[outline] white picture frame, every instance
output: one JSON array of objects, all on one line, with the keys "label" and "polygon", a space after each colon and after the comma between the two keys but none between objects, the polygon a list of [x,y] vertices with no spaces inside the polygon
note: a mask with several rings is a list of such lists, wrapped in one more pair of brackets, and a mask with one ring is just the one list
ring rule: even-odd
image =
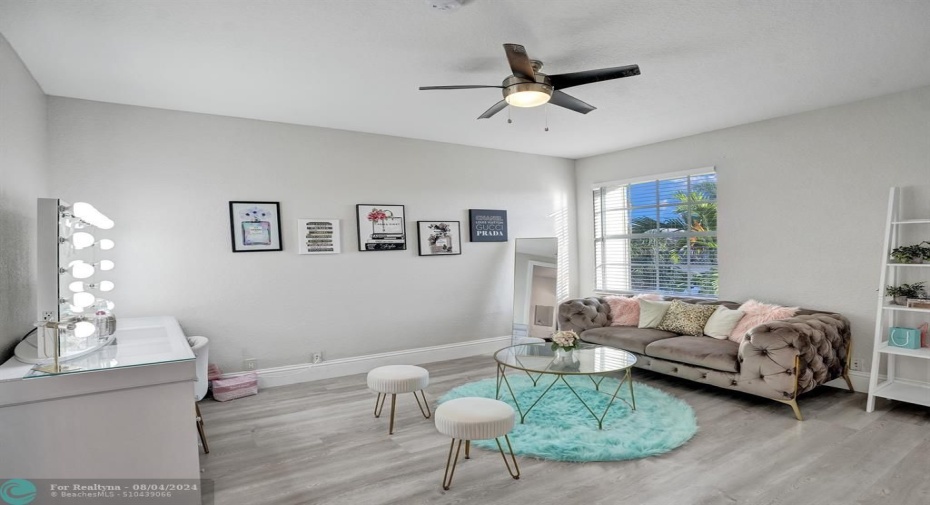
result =
[{"label": "white picture frame", "polygon": [[297,220],[297,233],[298,255],[337,254],[341,253],[341,232],[340,219],[323,219],[303,218]]}]

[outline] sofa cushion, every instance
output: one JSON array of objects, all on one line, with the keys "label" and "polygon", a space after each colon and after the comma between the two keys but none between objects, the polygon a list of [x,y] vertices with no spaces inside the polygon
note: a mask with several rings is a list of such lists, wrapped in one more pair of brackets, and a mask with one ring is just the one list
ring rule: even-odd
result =
[{"label": "sofa cushion", "polygon": [[738,372],[738,364],[737,359],[739,344],[730,340],[721,340],[705,337],[683,336],[675,336],[677,337],[658,340],[647,345],[645,349],[645,354],[655,358],[689,364],[726,372]]},{"label": "sofa cushion", "polygon": [[679,336],[674,333],[660,330],[621,326],[610,326],[612,327],[595,328],[584,331],[581,335],[581,339],[586,342],[614,347],[638,354],[645,354],[645,347],[655,341]]},{"label": "sofa cushion", "polygon": [[702,336],[704,327],[710,317],[716,310],[718,306],[712,305],[696,305],[674,300],[664,316],[657,329],[668,331],[683,335]]}]

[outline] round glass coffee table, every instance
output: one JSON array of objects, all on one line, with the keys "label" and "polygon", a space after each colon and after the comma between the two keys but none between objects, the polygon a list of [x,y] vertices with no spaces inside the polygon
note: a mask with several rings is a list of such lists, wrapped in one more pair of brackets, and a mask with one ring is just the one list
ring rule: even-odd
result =
[{"label": "round glass coffee table", "polygon": [[[636,356],[629,352],[611,347],[589,344],[581,344],[573,350],[570,357],[558,356],[549,343],[533,343],[516,345],[499,350],[494,355],[497,365],[496,398],[500,400],[502,385],[506,386],[520,415],[521,425],[532,410],[558,382],[564,383],[596,421],[600,429],[623,384],[627,383],[630,391],[631,402],[621,399],[635,411],[635,401],[631,373],[631,369],[637,360]],[[611,397],[605,411],[599,415],[586,403],[573,386],[566,380],[566,376],[588,376],[595,390],[600,391],[599,387],[608,374],[624,373]],[[532,403],[524,409],[519,403],[506,374],[508,369],[522,371],[531,379],[534,388],[541,383],[544,376],[552,376],[553,380]]]}]

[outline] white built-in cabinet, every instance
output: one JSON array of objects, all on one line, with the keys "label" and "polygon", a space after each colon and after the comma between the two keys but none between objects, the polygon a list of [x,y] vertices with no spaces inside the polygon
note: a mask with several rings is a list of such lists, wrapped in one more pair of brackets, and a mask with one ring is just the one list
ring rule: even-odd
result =
[{"label": "white built-in cabinet", "polygon": [[[930,383],[912,379],[903,379],[899,376],[900,370],[904,365],[911,370],[923,370],[926,379],[930,379],[930,348],[924,347],[913,349],[890,346],[888,342],[889,329],[894,326],[914,327],[930,319],[930,310],[896,305],[888,301],[884,294],[885,286],[926,281],[930,286],[930,262],[906,264],[893,261],[890,254],[893,249],[900,246],[916,244],[924,240],[930,240],[930,195],[926,187],[894,188],[890,191],[878,299],[878,303],[867,405],[867,412],[873,412],[876,396],[930,407]],[[883,357],[885,362],[886,379],[882,382],[879,377]]]}]

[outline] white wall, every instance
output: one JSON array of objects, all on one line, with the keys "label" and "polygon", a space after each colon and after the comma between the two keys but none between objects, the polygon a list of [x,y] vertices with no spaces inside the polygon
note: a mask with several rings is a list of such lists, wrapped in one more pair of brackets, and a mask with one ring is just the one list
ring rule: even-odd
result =
[{"label": "white wall", "polygon": [[[188,335],[203,334],[211,339],[211,360],[230,372],[241,368],[243,358],[258,358],[258,368],[307,362],[311,352],[320,351],[329,359],[511,335],[514,237],[556,236],[555,217],[566,210],[574,224],[574,171],[569,160],[360,133],[49,97],[50,162],[55,193],[66,200],[87,200],[118,223],[112,231],[116,312],[118,316],[176,315]],[[228,202],[232,200],[281,201],[284,252],[230,252]],[[408,251],[358,252],[354,207],[357,203],[406,204]],[[295,251],[297,218],[341,218],[343,254],[301,257]],[[463,239],[461,256],[417,257],[416,220],[461,220]],[[508,210],[509,243],[468,243],[468,208]]]},{"label": "white wall", "polygon": [[36,318],[36,198],[47,196],[46,129],[46,98],[43,92],[7,41],[0,34],[0,363],[11,355],[13,346],[23,334],[31,329]]},{"label": "white wall", "polygon": [[[577,160],[579,290],[584,296],[593,292],[594,280],[593,222],[592,184],[599,182],[712,166],[718,169],[720,298],[741,301],[752,297],[760,300],[840,312],[850,318],[854,335],[854,356],[868,360],[871,354],[888,187],[930,183],[930,87],[835,107],[779,118],[585,159]],[[911,371],[923,380],[930,380],[926,366]]]}]

